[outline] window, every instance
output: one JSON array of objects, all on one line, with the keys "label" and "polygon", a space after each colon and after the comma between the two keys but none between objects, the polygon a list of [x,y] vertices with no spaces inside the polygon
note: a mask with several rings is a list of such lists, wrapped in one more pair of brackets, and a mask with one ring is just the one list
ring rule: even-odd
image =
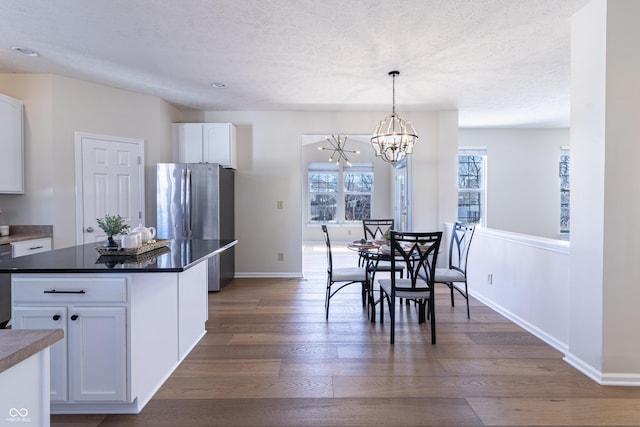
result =
[{"label": "window", "polygon": [[458,221],[471,224],[484,224],[486,221],[485,175],[486,153],[486,149],[460,149],[458,156]]},{"label": "window", "polygon": [[361,164],[354,163],[352,167],[329,163],[309,163],[308,179],[309,185],[309,214],[310,222],[332,222],[337,223],[353,221],[359,221],[371,218],[371,205],[373,193],[373,164],[369,163]]},{"label": "window", "polygon": [[570,233],[570,152],[568,148],[562,146],[561,150],[559,164],[560,192],[560,233]]}]

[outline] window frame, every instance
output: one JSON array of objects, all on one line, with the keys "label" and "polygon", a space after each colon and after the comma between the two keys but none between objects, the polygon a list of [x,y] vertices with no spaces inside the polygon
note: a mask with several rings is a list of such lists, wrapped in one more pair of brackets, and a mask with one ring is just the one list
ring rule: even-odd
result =
[{"label": "window frame", "polygon": [[[570,175],[570,164],[571,156],[569,147],[563,146],[560,149],[558,165],[559,191],[559,234],[565,236],[570,234]],[[567,218],[565,222],[563,219],[563,207],[566,207],[567,213]],[[565,181],[562,176],[566,176],[566,187],[563,185]],[[566,161],[563,161],[563,157],[566,157]],[[562,203],[564,199],[566,203]]]},{"label": "window frame", "polygon": [[[308,220],[309,224],[352,224],[360,222],[362,219],[347,220],[346,197],[350,195],[369,195],[369,217],[371,217],[374,198],[375,186],[374,163],[353,163],[351,167],[341,162],[338,166],[334,163],[322,162],[310,162],[307,167],[307,180],[308,184],[307,188],[308,198],[307,208],[308,212]],[[325,194],[335,194],[336,200],[335,220],[328,220],[322,219],[314,220],[312,213],[312,202],[314,199],[314,195],[322,193],[312,191],[311,180],[311,175],[315,173],[322,173],[331,174],[336,176],[337,190],[335,193],[328,192]],[[370,191],[347,190],[345,180],[346,174],[359,172],[371,175]]]},{"label": "window frame", "polygon": [[[456,179],[458,194],[457,213],[456,217],[458,221],[475,224],[486,228],[487,218],[487,152],[487,148],[481,147],[459,147],[456,159],[456,164],[457,168]],[[477,156],[481,157],[481,173],[479,179],[479,188],[460,187],[460,158],[465,156]],[[475,222],[471,222],[460,218],[460,195],[464,193],[478,193],[479,205],[479,221]]]}]

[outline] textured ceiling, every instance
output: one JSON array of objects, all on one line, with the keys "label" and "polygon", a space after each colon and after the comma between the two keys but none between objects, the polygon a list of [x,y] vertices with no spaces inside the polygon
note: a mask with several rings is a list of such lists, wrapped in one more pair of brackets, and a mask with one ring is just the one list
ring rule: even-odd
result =
[{"label": "textured ceiling", "polygon": [[[570,17],[589,0],[55,0],[0,0],[0,72],[52,73],[159,96],[182,110],[390,111],[392,79],[386,73],[398,69],[401,75],[396,79],[396,106],[398,111],[459,109],[461,126],[568,126],[570,81]],[[27,57],[11,51],[13,46],[29,47],[41,53],[39,57]],[[214,81],[226,83],[226,89],[214,89],[209,84]]]}]

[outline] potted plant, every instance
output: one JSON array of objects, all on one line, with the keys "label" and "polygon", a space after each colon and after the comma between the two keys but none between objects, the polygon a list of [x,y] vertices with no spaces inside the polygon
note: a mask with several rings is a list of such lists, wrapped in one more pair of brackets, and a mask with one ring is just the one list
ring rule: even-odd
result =
[{"label": "potted plant", "polygon": [[99,227],[108,235],[108,239],[103,246],[110,248],[118,248],[118,244],[113,238],[114,235],[122,234],[129,229],[129,225],[125,223],[124,219],[119,215],[112,215],[106,214],[104,218],[97,218],[97,222]]}]

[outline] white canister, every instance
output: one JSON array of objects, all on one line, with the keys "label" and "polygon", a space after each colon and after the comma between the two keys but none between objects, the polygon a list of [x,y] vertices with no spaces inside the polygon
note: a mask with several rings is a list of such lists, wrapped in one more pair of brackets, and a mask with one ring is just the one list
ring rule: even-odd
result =
[{"label": "white canister", "polygon": [[8,236],[10,233],[9,226],[7,225],[0,225],[0,236]]},{"label": "white canister", "polygon": [[137,248],[141,246],[142,245],[142,241],[141,234],[136,232],[121,236],[121,247],[124,248]]}]

